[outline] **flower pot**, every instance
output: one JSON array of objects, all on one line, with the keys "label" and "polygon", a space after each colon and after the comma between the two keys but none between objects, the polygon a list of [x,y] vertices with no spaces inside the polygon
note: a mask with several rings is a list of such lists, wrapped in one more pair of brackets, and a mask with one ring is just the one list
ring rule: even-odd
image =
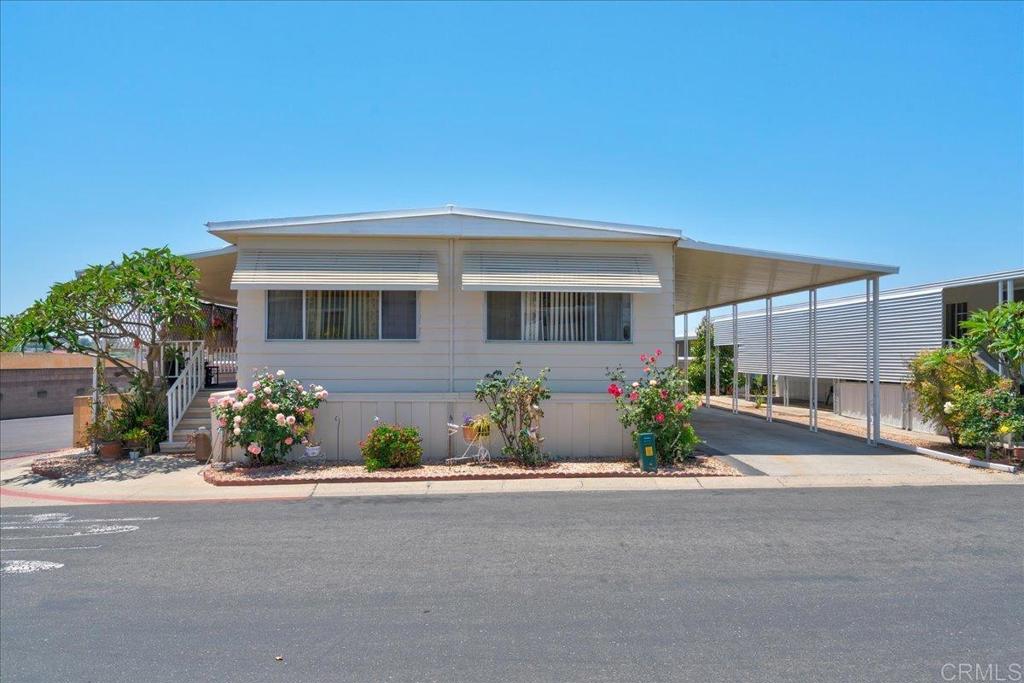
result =
[{"label": "flower pot", "polygon": [[318,458],[321,452],[322,446],[319,445],[315,446],[305,446],[305,456],[308,458]]},{"label": "flower pot", "polygon": [[98,451],[101,459],[110,461],[121,459],[123,448],[121,441],[104,441],[99,443]]},{"label": "flower pot", "polygon": [[475,441],[478,435],[478,432],[476,428],[470,425],[464,425],[462,428],[463,439],[464,438],[466,442],[471,442]]}]

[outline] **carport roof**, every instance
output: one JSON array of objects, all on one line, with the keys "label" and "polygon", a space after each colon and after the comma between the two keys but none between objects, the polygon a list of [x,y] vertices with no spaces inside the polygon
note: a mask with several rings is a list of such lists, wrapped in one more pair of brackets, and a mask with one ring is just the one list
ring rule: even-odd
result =
[{"label": "carport roof", "polygon": [[684,239],[676,244],[675,265],[674,309],[676,315],[781,295],[896,273],[900,270],[894,266],[822,258],[743,248]]}]

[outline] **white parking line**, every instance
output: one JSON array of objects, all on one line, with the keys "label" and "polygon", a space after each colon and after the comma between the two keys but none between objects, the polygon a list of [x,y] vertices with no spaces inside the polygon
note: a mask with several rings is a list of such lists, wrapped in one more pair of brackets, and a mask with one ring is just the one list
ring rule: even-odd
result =
[{"label": "white parking line", "polygon": [[82,550],[98,549],[103,546],[97,545],[95,546],[75,546],[63,547],[41,548],[0,548],[0,552],[25,552],[48,551]]},{"label": "white parking line", "polygon": [[[137,524],[124,524],[124,522],[137,522],[156,521],[159,517],[92,518],[76,519],[72,514],[63,512],[47,513],[6,513],[0,516],[0,531],[5,532],[0,538],[3,543],[15,541],[75,538],[135,532],[141,527]],[[65,567],[63,563],[38,560],[1,560],[0,573],[9,574],[28,574]],[[66,546],[27,548],[0,547],[2,553],[37,553],[100,549],[100,545],[88,546]],[[26,530],[65,532],[33,536],[9,536],[7,532]]]},{"label": "white parking line", "polygon": [[0,562],[0,573],[15,574],[24,574],[61,568],[65,565],[60,563],[34,560],[4,560]]},{"label": "white parking line", "polygon": [[140,527],[136,525],[94,525],[84,530],[75,532],[68,534],[59,534],[40,536],[18,537],[5,537],[4,540],[9,541],[30,540],[34,540],[56,538],[68,538],[85,536],[113,534],[137,531]]}]

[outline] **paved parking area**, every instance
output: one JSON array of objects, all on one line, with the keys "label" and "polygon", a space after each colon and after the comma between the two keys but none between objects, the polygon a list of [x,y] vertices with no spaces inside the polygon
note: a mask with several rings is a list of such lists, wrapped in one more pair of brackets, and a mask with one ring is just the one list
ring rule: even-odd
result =
[{"label": "paved parking area", "polygon": [[858,439],[821,432],[811,433],[805,428],[777,422],[769,423],[762,419],[745,415],[735,415],[724,410],[703,408],[694,413],[693,424],[698,433],[713,448],[771,476],[875,475],[890,476],[941,476],[955,473],[960,478],[991,479],[995,473],[972,469],[885,447],[873,447]]},{"label": "paved parking area", "polygon": [[14,457],[27,454],[68,448],[72,447],[73,416],[68,414],[62,415],[4,420],[0,421],[0,459]]}]

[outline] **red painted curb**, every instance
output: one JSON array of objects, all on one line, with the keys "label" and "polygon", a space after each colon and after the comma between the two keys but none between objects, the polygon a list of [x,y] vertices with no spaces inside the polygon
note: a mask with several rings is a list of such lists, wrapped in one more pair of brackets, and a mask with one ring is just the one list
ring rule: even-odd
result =
[{"label": "red painted curb", "polygon": [[377,478],[368,476],[316,478],[293,478],[269,477],[262,479],[233,479],[217,480],[215,471],[206,470],[203,475],[204,479],[213,486],[250,486],[302,484],[353,483],[387,483],[506,480],[557,479],[601,478],[682,478],[734,476],[733,475],[662,472],[650,473],[634,472],[602,472],[582,473],[560,472],[504,473],[444,475],[438,476],[417,475],[389,478]]}]

